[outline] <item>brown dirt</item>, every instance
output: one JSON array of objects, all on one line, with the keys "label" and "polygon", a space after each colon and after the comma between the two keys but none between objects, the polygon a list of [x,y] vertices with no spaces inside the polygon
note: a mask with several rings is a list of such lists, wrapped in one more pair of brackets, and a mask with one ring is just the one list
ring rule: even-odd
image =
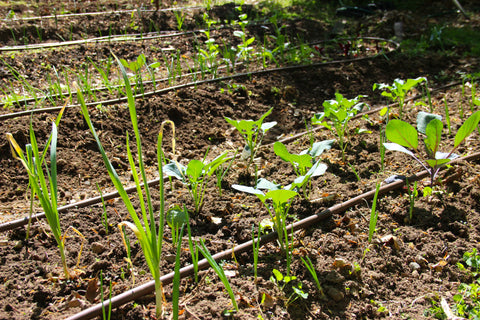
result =
[{"label": "brown dirt", "polygon": [[[411,221],[408,216],[409,202],[406,188],[380,197],[377,207],[379,215],[374,242],[367,242],[371,202],[359,205],[294,235],[292,271],[309,296],[287,305],[290,287],[283,291],[270,280],[274,267],[285,273],[286,263],[276,244],[268,244],[260,250],[258,284],[253,281],[253,254],[245,253],[223,263],[240,306],[236,319],[256,319],[259,314],[265,319],[323,319],[430,318],[425,313],[434,298],[443,297],[452,305],[452,296],[465,275],[455,266],[465,252],[477,247],[480,240],[480,161],[458,164],[447,174],[455,178],[438,187],[438,195],[417,198]],[[362,99],[376,109],[387,103],[372,87],[374,83],[390,83],[396,78],[428,77],[430,87],[434,88],[459,79],[458,72],[470,73],[478,70],[478,59],[450,49],[449,53],[431,51],[414,56],[399,52],[389,56],[355,62],[253,75],[233,80],[185,88],[136,100],[136,105],[149,180],[156,177],[156,141],[161,122],[170,118],[176,125],[177,156],[182,162],[202,158],[208,149],[210,159],[224,151],[243,148],[241,137],[223,118],[256,119],[273,106],[273,113],[265,120],[278,122],[265,139],[263,148],[258,155],[261,159],[261,177],[286,185],[295,178],[292,168],[275,156],[271,145],[276,139],[305,131],[305,120],[320,110],[322,103],[339,92],[351,98],[361,94],[369,96]],[[131,234],[133,270],[129,269],[117,224],[130,218],[121,201],[112,199],[105,204],[109,225],[107,233],[101,221],[102,204],[71,210],[60,215],[63,231],[72,225],[87,238],[79,264],[75,262],[82,242],[72,231],[66,242],[69,266],[76,277],[70,280],[63,279],[56,244],[45,222],[34,223],[29,242],[25,241],[26,227],[2,233],[0,247],[0,319],[63,319],[100,301],[100,292],[93,287],[102,271],[105,291],[112,282],[112,296],[151,280],[139,245]],[[361,179],[357,180],[352,170],[342,161],[338,144],[321,156],[329,168],[325,174],[314,180],[311,199],[326,198],[318,204],[296,199],[290,212],[292,221],[306,217],[374,188],[375,184],[394,174],[408,175],[422,170],[413,160],[388,152],[384,172],[380,172],[379,132],[383,123],[377,112],[367,118],[353,121],[351,128],[366,128],[373,133],[350,136],[346,153],[348,162],[353,164]],[[247,183],[244,164],[236,161],[224,182],[221,197],[212,180],[208,185],[205,204],[200,214],[191,219],[193,236],[206,239],[211,252],[217,252],[250,240],[252,227],[269,216],[257,198],[233,190],[231,184]],[[62,205],[98,196],[97,183],[104,193],[113,190],[97,147],[79,110],[72,108],[66,110],[59,127],[59,200]],[[129,61],[144,52],[148,59],[164,61],[157,48],[173,46],[189,57],[193,36],[187,36],[155,42],[92,44],[62,48],[1,54],[2,59],[39,86],[46,86],[46,75],[54,65],[59,70],[88,63],[88,57],[96,62],[108,59],[110,51]],[[184,319],[219,319],[232,306],[219,278],[211,270],[202,272],[198,285],[190,277],[182,279],[180,305]],[[127,185],[133,185],[125,148],[126,131],[133,137],[126,103],[90,108],[90,114],[112,162]],[[13,159],[6,138],[0,138],[0,222],[28,215],[29,202],[26,197],[28,178],[19,161]],[[356,32],[370,36],[393,37],[392,32],[378,27],[383,21],[393,21],[394,13],[418,24],[416,30],[424,30],[432,21],[408,11],[376,12],[369,22],[348,18],[346,34]],[[10,132],[22,146],[28,143],[28,126],[31,121],[39,141],[46,141],[55,113],[36,113],[30,117],[20,117],[1,121],[1,132]],[[459,128],[461,107],[470,115],[470,88],[463,96],[459,85],[433,92],[432,101],[434,112],[444,116],[444,98],[449,104],[453,133]],[[150,295],[112,311],[112,319],[154,319],[154,296]],[[302,19],[288,23],[291,32],[302,30],[307,40],[323,40],[325,34],[309,27],[328,28],[328,24],[317,20]],[[74,38],[97,36],[99,24],[108,35],[109,19],[68,21],[84,28],[73,32]],[[174,190],[167,184],[167,205],[192,205],[186,189],[176,181]],[[162,274],[172,271],[174,264],[170,230],[166,227]],[[326,296],[321,295],[300,258],[310,256]],[[54,33],[69,27],[61,20],[59,28],[51,21],[42,25],[47,30],[42,41],[58,41]],[[175,18],[164,13],[153,13],[161,22],[153,30],[175,30]],[[406,106],[406,120],[413,124],[419,111],[428,111],[428,107],[411,101]],[[476,131],[458,151],[463,155],[480,150]],[[306,135],[287,144],[290,151],[300,152],[310,145]],[[15,80],[3,63],[0,70],[3,91]],[[0,39],[4,45],[14,45],[14,39],[2,23]],[[320,130],[313,135],[316,141],[335,138],[330,131]],[[452,14],[441,17],[445,23],[465,23],[461,16]],[[127,30],[131,23],[129,19],[112,20],[118,25],[114,32]],[[171,312],[171,284],[165,287],[166,311]],[[191,263],[186,241],[182,253],[182,266]],[[78,12],[94,12],[99,5],[87,2]],[[188,16],[186,28],[193,29],[199,11]],[[10,27],[20,35],[24,22],[16,22]],[[29,43],[41,42],[32,30],[27,36]],[[5,114],[25,109],[13,106],[0,112]],[[120,2],[118,9],[129,9],[132,4]],[[227,39],[232,33],[227,30],[218,34]],[[13,9],[19,14],[27,9],[18,6]],[[335,58],[342,59],[342,52],[337,50]],[[406,33],[416,28],[408,23]],[[421,194],[427,180],[419,184]],[[453,135],[444,134],[444,138],[452,141]],[[46,5],[33,12],[49,9]],[[219,17],[224,12],[215,8]],[[263,293],[268,299],[261,303]],[[102,4],[107,10],[112,5]]]}]

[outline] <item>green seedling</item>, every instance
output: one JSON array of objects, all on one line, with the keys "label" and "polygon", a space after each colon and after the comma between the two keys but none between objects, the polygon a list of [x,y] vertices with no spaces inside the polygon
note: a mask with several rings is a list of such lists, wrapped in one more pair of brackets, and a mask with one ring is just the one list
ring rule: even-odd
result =
[{"label": "green seedling", "polygon": [[258,260],[260,245],[260,239],[262,231],[262,227],[263,226],[259,225],[257,238],[255,238],[255,235],[254,226],[252,226],[252,244],[254,256],[253,258],[254,281],[255,285],[257,282],[257,274]]},{"label": "green seedling", "polygon": [[237,154],[237,152],[235,152],[229,163],[225,167],[225,163],[222,163],[220,166],[219,165],[215,171],[216,177],[216,185],[219,192],[219,195],[222,196],[222,184],[223,180],[230,169]]},{"label": "green seedling", "polygon": [[[156,317],[161,319],[163,312],[162,295],[162,284],[160,280],[160,266],[162,251],[165,210],[164,184],[161,178],[159,182],[159,197],[160,201],[159,212],[155,213],[150,189],[147,183],[146,172],[143,157],[142,147],[138,125],[134,96],[125,68],[118,58],[115,56],[121,72],[125,86],[128,100],[128,106],[136,144],[138,163],[138,169],[130,147],[130,140],[127,132],[126,145],[127,155],[136,187],[139,201],[141,215],[139,216],[116,171],[108,158],[101,142],[90,118],[82,93],[78,89],[78,98],[84,118],[96,142],[101,154],[111,180],[123,201],[133,222],[127,221],[121,222],[119,227],[125,226],[134,232],[139,242],[146,261],[150,271],[154,279],[156,303]],[[157,155],[158,173],[159,177],[163,177],[163,154],[162,143],[164,126],[167,124],[173,125],[172,121],[164,121],[161,126],[157,141]],[[143,183],[141,183],[138,172],[140,172]]]},{"label": "green seedling", "polygon": [[103,209],[102,214],[102,224],[105,229],[105,232],[108,237],[109,230],[109,226],[107,213],[106,206],[103,196],[103,194],[97,182],[96,184],[98,192],[99,191]]},{"label": "green seedling", "polygon": [[296,281],[297,277],[295,276],[289,276],[288,274],[284,276],[281,272],[276,269],[272,269],[273,276],[269,279],[275,284],[283,291],[287,290],[287,285],[290,284],[293,292],[289,294],[285,302],[285,307],[287,308],[299,298],[306,299],[308,298],[308,293],[305,293],[302,288],[302,282]]},{"label": "green seedling", "polygon": [[378,195],[380,187],[380,183],[377,183],[375,192],[370,213],[369,228],[368,240],[369,244],[372,240],[374,232],[375,233],[378,217],[378,212],[376,209]]},{"label": "green seedling", "polygon": [[407,79],[406,81],[401,79],[395,79],[392,85],[382,84],[376,83],[372,86],[374,91],[377,89],[382,90],[382,96],[384,96],[395,102],[397,102],[399,107],[399,117],[401,120],[403,113],[403,109],[407,93],[413,88],[422,82],[427,81],[426,77],[419,77],[415,79]]},{"label": "green seedling", "polygon": [[164,166],[164,171],[167,176],[171,176],[178,179],[187,186],[194,203],[194,213],[197,214],[201,211],[203,204],[207,183],[212,175],[220,165],[229,160],[227,156],[229,152],[225,152],[210,162],[205,161],[208,151],[203,161],[193,159],[185,166],[175,161],[173,161]]},{"label": "green seedling", "polygon": [[324,296],[324,292],[319,281],[317,272],[316,271],[315,267],[312,262],[310,258],[307,256],[306,255],[306,260],[301,257],[300,257],[303,263],[308,270],[309,272],[312,276],[315,282],[317,288],[321,295],[322,296]]},{"label": "green seedling", "polygon": [[112,283],[110,280],[109,287],[109,298],[108,296],[109,301],[108,312],[105,308],[104,301],[103,276],[103,272],[104,271],[100,270],[100,296],[102,308],[102,319],[105,320],[110,320],[111,318],[112,306],[111,301],[112,287]]},{"label": "green seedling", "polygon": [[[40,153],[38,143],[33,128],[33,124],[30,122],[30,144],[26,144],[26,155],[18,144],[11,133],[7,133],[6,137],[10,144],[12,154],[14,158],[20,161],[27,172],[29,179],[29,184],[32,190],[32,197],[37,196],[41,206],[44,211],[48,224],[58,246],[64,274],[66,279],[70,279],[71,275],[67,266],[65,250],[65,242],[67,237],[68,231],[72,230],[82,238],[82,244],[78,254],[77,265],[79,264],[85,238],[77,229],[71,226],[62,234],[58,209],[57,165],[57,127],[65,109],[65,106],[61,110],[55,122],[52,122],[52,128],[50,136],[44,148],[43,153]],[[45,158],[48,148],[50,148],[50,168]]]},{"label": "green seedling", "polygon": [[179,237],[179,229],[184,225],[188,223],[188,212],[185,205],[183,209],[177,205],[167,211],[166,221],[169,226],[171,230],[173,247],[177,245],[177,241],[181,241],[181,237]]},{"label": "green seedling", "polygon": [[[422,112],[417,115],[417,129],[408,123],[401,120],[390,120],[386,127],[386,137],[393,143],[383,143],[387,150],[403,152],[411,156],[429,172],[430,176],[430,186],[432,187],[436,180],[437,175],[441,168],[446,165],[452,160],[458,157],[454,152],[459,146],[478,126],[480,119],[480,110],[470,116],[462,125],[456,134],[454,140],[454,144],[449,152],[439,152],[443,127],[440,116]],[[425,135],[423,142],[427,156],[420,154],[418,138],[418,132]]]},{"label": "green seedling", "polygon": [[218,276],[219,277],[228,293],[235,310],[238,311],[238,306],[235,297],[235,295],[231,287],[227,277],[224,272],[223,268],[218,265],[214,258],[213,258],[205,244],[203,239],[200,240],[200,245],[197,244],[201,253],[209,263],[212,268]]},{"label": "green seedling", "polygon": [[[247,172],[249,169],[251,164],[253,164],[257,152],[261,145],[262,140],[267,131],[273,127],[278,123],[276,122],[263,122],[266,117],[272,113],[273,109],[272,107],[256,121],[252,120],[234,120],[225,116],[225,120],[230,124],[236,128],[244,139],[246,143],[244,150],[241,157],[247,161]],[[256,175],[257,170],[255,170]]]},{"label": "green seedling", "polygon": [[[352,99],[345,98],[339,93],[335,93],[335,100],[328,100],[323,102],[324,112],[315,114],[311,120],[313,125],[320,125],[325,127],[329,130],[336,134],[342,154],[342,159],[345,163],[345,158],[346,140],[348,136],[348,129],[349,122],[357,113],[362,111],[366,104],[358,101],[364,96],[360,95]],[[362,133],[362,130],[358,130],[358,133]]]},{"label": "green seedling", "polygon": [[182,224],[179,233],[179,240],[176,246],[176,254],[174,270],[174,276],[172,284],[172,311],[174,320],[178,320],[179,312],[180,278],[181,278],[180,274],[180,270],[181,244],[181,240],[183,236],[184,228],[185,224]]},{"label": "green seedling", "polygon": [[[295,172],[298,177],[308,177],[301,189],[305,199],[308,199],[311,191],[311,178],[324,174],[327,168],[326,164],[319,164],[320,160],[316,160],[324,151],[330,149],[334,141],[333,139],[320,142],[314,143],[311,148],[303,151],[299,154],[291,154],[287,149],[285,145],[279,141],[275,142],[273,147],[275,154],[285,161],[289,162],[293,167]],[[310,172],[311,168],[316,168],[314,171]],[[308,185],[308,191],[306,190]]]},{"label": "green seedling", "polygon": [[408,181],[407,179],[407,186],[409,201],[410,204],[409,209],[409,218],[411,222],[413,218],[413,211],[415,203],[416,198],[418,197],[417,182],[417,181],[414,182],[412,190]]},{"label": "green seedling", "polygon": [[126,252],[126,256],[124,259],[126,262],[128,266],[126,267],[129,269],[132,276],[132,286],[136,285],[135,284],[135,278],[134,267],[133,262],[131,256],[131,247],[130,240],[126,232],[126,225],[122,223],[121,222],[118,226],[121,236],[122,241],[124,245]]},{"label": "green seedling", "polygon": [[177,11],[179,10],[175,10],[173,11],[177,22],[177,27],[178,31],[181,31],[183,27],[183,24],[185,20],[186,16],[183,10]]},{"label": "green seedling", "polygon": [[459,293],[453,296],[455,303],[456,303],[454,309],[457,315],[464,318],[472,319],[476,319],[480,318],[480,255],[475,248],[470,252],[465,252],[463,256],[463,263],[457,263],[458,268],[470,275],[473,279],[471,283],[461,283],[458,289]]},{"label": "green seedling", "polygon": [[198,283],[198,271],[199,251],[198,246],[197,246],[195,241],[193,240],[191,231],[189,215],[188,214],[188,210],[186,210],[187,218],[187,225],[188,239],[189,249],[191,254],[193,267],[194,271],[194,279],[195,283]]},{"label": "green seedling", "polygon": [[[232,188],[247,193],[256,195],[266,208],[270,216],[273,223],[273,229],[277,232],[278,240],[281,249],[285,252],[287,261],[287,274],[289,274],[290,262],[291,258],[290,253],[290,248],[288,234],[286,229],[288,212],[291,206],[291,202],[298,194],[297,192],[287,188],[286,189],[282,189],[277,185],[263,179],[257,184],[257,188],[239,185],[232,185]],[[270,189],[266,194],[261,189]],[[271,206],[269,203],[271,200]]]},{"label": "green seedling", "polygon": [[144,91],[142,76],[140,71],[142,68],[146,63],[146,59],[144,54],[140,54],[137,58],[136,60],[129,62],[124,59],[119,60],[121,64],[124,68],[127,68],[133,72],[135,76],[135,80],[136,86],[135,85],[136,90],[134,91],[140,90],[141,93],[145,92]]}]

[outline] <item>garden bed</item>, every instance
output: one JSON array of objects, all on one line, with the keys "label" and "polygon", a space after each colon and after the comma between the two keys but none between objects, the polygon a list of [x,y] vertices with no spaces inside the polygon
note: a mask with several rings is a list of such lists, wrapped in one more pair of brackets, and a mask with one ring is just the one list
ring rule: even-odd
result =
[{"label": "garden bed", "polygon": [[[350,121],[344,161],[337,141],[320,156],[328,168],[324,174],[313,179],[310,200],[297,197],[292,203],[288,222],[292,223],[323,211],[373,189],[392,175],[410,175],[423,170],[411,157],[387,151],[382,171],[379,137],[386,123],[379,110],[392,102],[371,89],[375,83],[393,83],[394,79],[426,77],[431,91],[430,102],[423,84],[412,90],[404,108],[403,120],[415,125],[419,111],[438,113],[445,121],[445,103],[448,107],[452,133],[444,128],[442,149],[449,149],[462,122],[479,107],[471,106],[477,79],[461,76],[478,72],[478,60],[469,52],[469,46],[451,45],[445,38],[443,51],[434,40],[426,51],[400,50],[385,41],[360,41],[360,36],[394,38],[393,22],[403,19],[407,40],[422,41],[416,31],[431,32],[433,25],[460,26],[468,22],[454,12],[436,18],[420,16],[411,10],[390,8],[376,11],[367,19],[331,15],[281,20],[289,37],[312,43],[308,59],[294,60],[255,62],[238,59],[236,70],[219,69],[218,76],[246,73],[242,76],[166,90],[135,99],[148,181],[158,179],[157,139],[162,121],[173,120],[176,128],[176,158],[184,164],[193,159],[212,159],[226,150],[242,152],[244,145],[241,135],[224,119],[256,119],[273,107],[265,121],[277,121],[277,125],[267,132],[258,154],[259,176],[286,186],[297,177],[291,165],[274,154],[273,143],[281,139],[292,154],[309,148],[311,142],[337,138],[325,128],[310,130],[310,118],[323,110],[322,104],[338,92],[350,99],[362,94],[371,111]],[[189,276],[180,281],[180,313],[186,319],[213,319],[233,317],[239,319],[278,319],[431,318],[443,297],[452,308],[459,283],[471,281],[470,275],[456,267],[465,253],[477,248],[480,240],[480,161],[460,162],[440,174],[441,182],[432,196],[422,196],[430,179],[421,180],[410,219],[410,192],[406,186],[378,197],[378,220],[372,242],[368,240],[371,201],[365,201],[297,233],[293,236],[291,273],[308,297],[297,296],[288,284],[283,289],[271,280],[273,269],[287,273],[285,256],[275,241],[264,245],[259,252],[258,281],[254,283],[253,254],[248,251],[221,261],[240,307],[232,317],[225,312],[233,307],[221,281],[211,269],[200,272],[198,284]],[[148,40],[88,44],[1,53],[2,101],[12,102],[0,111],[1,115],[32,110],[36,111],[1,120],[2,133],[11,133],[21,147],[28,143],[31,122],[40,145],[44,145],[62,105],[76,105],[78,98],[65,93],[69,82],[77,81],[85,92],[91,118],[114,167],[126,186],[134,185],[125,147],[126,133],[134,137],[127,102],[100,103],[105,100],[125,97],[121,90],[107,89],[91,95],[85,86],[123,85],[112,53],[129,62],[144,54],[148,63],[160,62],[156,79],[170,78],[173,73],[165,68],[165,56],[170,63],[178,51],[184,76],[154,84],[145,80],[145,93],[204,79],[187,76],[194,64],[196,46],[209,38],[205,33],[189,33],[206,27],[198,24],[204,13],[223,22],[227,17],[238,24],[212,31],[217,44],[226,41],[238,46],[239,12],[257,22],[244,31],[258,41],[265,35],[275,35],[269,15],[258,6],[245,5],[241,12],[232,5],[215,6],[209,11],[202,7],[180,11],[187,17],[180,31],[173,11],[157,11],[145,4],[142,18],[127,14],[111,32],[100,16],[54,19],[44,23],[15,20],[11,29],[2,21],[2,43],[9,46],[98,37],[120,30],[120,34],[139,32],[181,31],[184,35]],[[25,226],[2,232],[0,242],[0,319],[64,319],[101,302],[100,279],[102,275],[105,301],[111,284],[112,297],[152,280],[140,246],[133,233],[129,234],[133,270],[129,265],[118,223],[130,219],[122,201],[116,198],[84,207],[66,210],[59,215],[63,231],[72,225],[86,238],[78,264],[76,259],[83,240],[71,232],[66,240],[68,265],[74,278],[67,280],[63,275],[57,245],[44,219],[32,224],[27,242]],[[269,214],[257,197],[232,189],[232,184],[253,185],[255,181],[243,160],[235,160],[223,181],[221,196],[213,178],[207,185],[205,203],[200,213],[190,218],[193,238],[205,240],[211,254],[236,247],[252,239],[252,232]],[[101,155],[79,107],[67,107],[58,127],[58,173],[59,205],[71,205],[103,194],[114,191]],[[0,222],[6,223],[29,215],[28,176],[19,161],[13,158],[8,140],[0,139]],[[155,299],[153,292],[112,310],[112,319],[155,319]],[[167,207],[185,204],[192,213],[193,203],[185,186],[175,180],[165,182]],[[167,274],[174,270],[175,256],[170,227],[166,227],[161,273]],[[477,129],[456,152],[462,156],[480,151]],[[39,99],[55,82],[56,71],[64,96]],[[64,13],[98,11],[98,4],[82,3],[86,7],[69,8],[70,2],[63,7]],[[311,259],[324,293],[319,290],[300,257]],[[164,286],[166,315],[172,314],[172,284]],[[102,4],[102,10],[136,10],[139,5],[126,2],[117,6]],[[465,7],[472,12],[470,28],[479,28],[478,9],[466,2]],[[191,265],[188,242],[182,242],[181,266]],[[109,81],[104,81],[93,64],[105,66],[110,61]],[[26,84],[37,88],[38,98],[26,104],[20,101],[30,93]],[[20,5],[13,8],[16,16],[39,14],[43,7],[31,13]],[[83,29],[68,28],[74,19],[88,19]],[[36,29],[24,29],[26,23],[49,30],[39,39]],[[170,132],[165,131],[164,150],[171,157]],[[159,209],[158,189],[153,186],[154,208]],[[138,199],[133,192],[130,197],[138,210]],[[398,108],[392,107],[391,118],[398,116]],[[370,133],[356,134],[355,128],[365,129]],[[333,33],[336,21],[343,27]],[[50,37],[57,29],[66,33]],[[22,30],[31,30],[20,41]],[[50,107],[59,108],[48,112],[38,111]],[[331,36],[337,40],[323,45]],[[324,10],[332,14],[332,4]],[[74,78],[74,70],[84,76]],[[355,46],[346,50],[345,43]]]}]

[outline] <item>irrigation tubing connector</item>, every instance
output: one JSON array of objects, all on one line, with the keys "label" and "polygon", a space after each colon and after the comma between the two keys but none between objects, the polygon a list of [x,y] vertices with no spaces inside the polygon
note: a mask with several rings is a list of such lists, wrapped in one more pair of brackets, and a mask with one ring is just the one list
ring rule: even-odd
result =
[{"label": "irrigation tubing connector", "polygon": [[[191,87],[231,80],[244,77],[249,77],[253,75],[269,74],[270,73],[297,70],[308,68],[322,67],[324,66],[337,64],[350,63],[374,59],[380,57],[393,53],[399,48],[399,43],[388,39],[382,39],[385,41],[394,44],[395,48],[393,51],[379,53],[372,56],[348,59],[314,63],[313,64],[297,65],[259,70],[235,74],[217,78],[191,82],[148,92],[135,95],[133,99],[137,99],[164,94],[168,92]],[[0,115],[0,121],[7,119],[15,118],[23,116],[28,116],[34,113],[54,112],[59,111],[64,107],[53,107],[49,108],[42,108]],[[105,105],[110,105],[118,103],[127,102],[127,97],[122,97],[122,98],[86,103],[87,107],[92,106],[96,106],[100,104]],[[79,104],[67,105],[66,108],[72,108],[79,107]]]},{"label": "irrigation tubing connector", "polygon": [[[95,305],[76,314],[66,319],[69,320],[84,320],[93,318],[102,314],[102,308],[109,308],[111,303],[111,309],[115,308],[153,292],[155,288],[155,284],[153,280],[113,297],[109,300]],[[339,214],[346,211],[349,208],[370,199],[374,197],[376,190],[374,189],[353,198],[344,202],[333,206],[317,214],[312,215],[288,226],[287,227],[287,232],[293,232],[301,229],[305,229],[335,214]],[[212,256],[216,261],[228,259],[241,253],[252,250],[253,245],[253,241],[260,241],[260,245],[264,245],[277,239],[277,232],[272,232],[263,236],[259,239],[247,241],[230,249],[224,250]],[[406,184],[420,180],[429,176],[429,172],[425,170],[411,176],[404,180],[397,180],[391,183],[383,185],[377,193],[382,194],[401,188]],[[180,277],[183,278],[194,273],[193,265],[189,265],[180,269]],[[470,161],[475,160],[480,158],[480,153],[476,153],[471,155],[456,159],[451,162]],[[164,285],[172,283],[174,276],[174,271],[161,277],[160,279]],[[202,270],[208,268],[209,264],[205,258],[198,262],[198,270]],[[315,203],[322,199],[310,201]]]}]

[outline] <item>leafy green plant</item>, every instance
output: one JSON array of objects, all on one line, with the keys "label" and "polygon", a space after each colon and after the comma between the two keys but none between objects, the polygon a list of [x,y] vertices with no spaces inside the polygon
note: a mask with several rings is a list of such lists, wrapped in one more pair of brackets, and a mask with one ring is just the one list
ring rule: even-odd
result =
[{"label": "leafy green plant", "polygon": [[285,307],[287,308],[299,298],[306,299],[308,298],[308,293],[305,293],[302,288],[302,284],[300,281],[296,281],[297,277],[295,276],[289,276],[288,274],[284,276],[278,269],[272,269],[273,276],[269,279],[275,284],[284,292],[287,288],[287,284],[291,288],[293,292],[289,294],[285,302]]},{"label": "leafy green plant", "polygon": [[[303,151],[299,154],[291,154],[283,143],[278,141],[273,146],[275,154],[285,161],[289,162],[293,167],[295,172],[298,177],[308,177],[306,183],[304,183],[301,189],[305,199],[308,199],[311,189],[311,178],[324,174],[327,168],[326,164],[320,164],[320,160],[316,160],[324,151],[330,149],[334,140],[328,140],[320,142],[314,143],[311,148]],[[316,168],[312,173],[311,168],[312,168]],[[307,193],[307,185],[309,187]]]},{"label": "leafy green plant", "polygon": [[[358,101],[364,96],[360,95],[352,99],[345,98],[339,93],[335,93],[335,100],[328,100],[323,102],[324,112],[318,113],[313,116],[311,120],[313,125],[320,125],[335,133],[338,138],[338,142],[342,153],[342,159],[345,163],[345,158],[346,140],[348,136],[348,129],[349,122],[357,113],[362,111],[366,104]],[[359,133],[362,133],[360,129]]]},{"label": "leafy green plant", "polygon": [[255,235],[254,226],[252,226],[252,242],[253,252],[254,256],[253,257],[254,282],[256,285],[257,281],[257,274],[258,260],[260,245],[260,239],[262,231],[262,227],[263,226],[259,225],[257,238],[255,238]]},{"label": "leafy green plant", "polygon": [[401,79],[395,79],[393,84],[389,85],[381,83],[376,83],[372,86],[374,91],[377,89],[382,90],[382,95],[392,100],[393,101],[398,103],[399,109],[399,117],[401,120],[403,113],[403,109],[405,101],[406,96],[409,91],[420,83],[428,80],[424,77],[419,77],[415,79],[407,79],[406,81]]},{"label": "leafy green plant", "polygon": [[[469,319],[480,319],[480,255],[475,248],[470,252],[465,252],[463,256],[463,263],[456,263],[459,269],[469,274],[473,277],[473,281],[470,283],[461,283],[458,289],[459,293],[454,296],[453,298],[456,304],[454,309],[459,316],[468,318]],[[467,269],[464,265],[465,264],[470,269]]]},{"label": "leafy green plant", "polygon": [[109,298],[108,296],[109,301],[108,312],[105,308],[104,301],[103,276],[103,272],[104,271],[100,270],[100,296],[102,308],[102,319],[106,320],[110,320],[111,318],[112,306],[111,301],[112,287],[112,283],[110,280],[109,287]]},{"label": "leafy green plant", "polygon": [[183,209],[178,205],[177,205],[167,210],[166,221],[169,226],[171,230],[173,247],[177,245],[177,241],[181,241],[181,237],[179,235],[179,230],[184,225],[188,223],[188,212],[185,205]]},{"label": "leafy green plant", "polygon": [[200,242],[199,249],[202,254],[209,263],[219,277],[228,293],[232,303],[235,310],[238,311],[238,306],[235,298],[235,294],[234,294],[227,277],[224,272],[223,268],[218,265],[218,264],[212,256],[207,248],[203,239],[201,239]]},{"label": "leafy green plant", "polygon": [[277,124],[277,122],[263,122],[266,117],[272,113],[273,107],[265,113],[256,121],[252,120],[234,120],[225,116],[225,120],[230,124],[236,128],[244,139],[246,143],[244,150],[242,154],[242,158],[248,159],[247,166],[247,172],[250,166],[254,161],[257,152],[261,145],[262,140],[266,132]]},{"label": "leafy green plant", "polygon": [[185,21],[186,16],[183,10],[177,11],[179,10],[174,10],[173,12],[175,16],[177,23],[177,28],[180,32],[182,30],[184,21]]},{"label": "leafy green plant", "polygon": [[139,92],[143,93],[144,91],[142,76],[140,71],[145,64],[146,63],[146,59],[144,54],[143,53],[138,56],[136,60],[132,61],[129,62],[124,59],[119,60],[122,66],[129,69],[134,73],[136,86],[135,87],[135,91],[140,90]]},{"label": "leafy green plant", "polygon": [[[123,201],[128,211],[133,222],[124,221],[119,224],[119,227],[125,226],[134,232],[139,242],[150,271],[154,279],[155,286],[156,306],[156,317],[160,318],[163,312],[162,297],[162,284],[160,280],[160,265],[162,250],[165,209],[164,184],[161,178],[159,183],[160,203],[158,216],[155,214],[150,191],[147,181],[146,172],[143,159],[142,146],[140,136],[133,92],[127,74],[123,65],[117,57],[115,57],[120,68],[125,85],[128,101],[128,106],[136,143],[138,162],[138,170],[134,159],[130,147],[130,139],[128,133],[126,140],[127,155],[136,187],[140,206],[141,216],[139,216],[116,171],[108,158],[101,142],[91,120],[81,91],[78,91],[78,98],[84,118],[96,142],[101,154],[111,180]],[[157,157],[159,176],[163,178],[163,156],[162,145],[164,124],[174,124],[170,121],[164,121],[161,126],[158,137],[157,148]],[[141,176],[142,184],[138,175],[139,169]]]},{"label": "leafy green plant", "polygon": [[188,210],[186,210],[187,218],[187,223],[188,241],[190,253],[192,258],[192,262],[194,271],[194,279],[195,283],[198,283],[198,271],[199,251],[198,246],[197,246],[195,241],[193,240],[191,231],[189,215],[188,214]]},{"label": "leafy green plant", "polygon": [[212,175],[220,165],[229,160],[227,156],[229,152],[225,152],[211,161],[206,163],[207,152],[203,161],[193,159],[185,166],[176,161],[173,161],[163,167],[166,175],[174,177],[178,179],[187,186],[194,204],[194,213],[197,214],[201,211],[203,204],[205,193],[207,183]]},{"label": "leafy green plant", "polygon": [[[43,153],[40,153],[38,143],[33,128],[33,124],[30,122],[30,144],[26,144],[26,155],[18,144],[11,133],[6,133],[6,137],[10,144],[12,154],[14,158],[20,161],[27,172],[29,179],[29,184],[32,190],[32,197],[37,196],[41,206],[43,209],[50,229],[58,246],[64,274],[65,278],[70,279],[71,275],[68,269],[65,252],[65,243],[68,231],[73,230],[84,240],[83,235],[71,225],[62,235],[58,210],[57,164],[57,127],[65,109],[66,108],[62,108],[55,122],[52,122],[52,128],[50,136],[44,148]],[[48,148],[50,148],[50,168],[45,159]],[[80,261],[81,254],[83,247],[83,240],[82,245],[78,254],[77,265]]]},{"label": "leafy green plant", "polygon": [[310,258],[307,256],[306,255],[306,260],[301,257],[300,257],[303,263],[311,275],[315,282],[317,288],[321,295],[324,296],[324,292],[322,287],[319,281],[317,272],[316,271],[315,267],[312,262]]},{"label": "leafy green plant", "polygon": [[[454,144],[448,153],[439,151],[443,126],[439,116],[423,112],[420,112],[417,117],[417,129],[408,123],[401,120],[391,120],[386,127],[386,137],[393,143],[383,143],[387,150],[403,152],[411,156],[427,170],[430,174],[430,184],[433,186],[438,173],[442,167],[446,165],[452,160],[458,157],[454,152],[459,146],[477,127],[480,121],[480,110],[470,116],[462,125],[457,132],[454,139]],[[426,136],[423,141],[425,148],[426,156],[419,153],[418,131]]]},{"label": "leafy green plant", "polygon": [[[240,185],[232,185],[232,188],[247,193],[256,195],[261,202],[263,203],[269,214],[273,223],[273,229],[277,232],[278,242],[283,252],[285,252],[287,261],[287,274],[289,274],[290,262],[291,260],[288,234],[286,228],[287,224],[286,222],[291,202],[298,194],[297,192],[287,188],[286,189],[282,189],[278,186],[266,180],[261,180],[261,183],[258,183],[256,188]],[[270,189],[266,194],[259,189]],[[271,201],[271,206],[269,203]]]}]

